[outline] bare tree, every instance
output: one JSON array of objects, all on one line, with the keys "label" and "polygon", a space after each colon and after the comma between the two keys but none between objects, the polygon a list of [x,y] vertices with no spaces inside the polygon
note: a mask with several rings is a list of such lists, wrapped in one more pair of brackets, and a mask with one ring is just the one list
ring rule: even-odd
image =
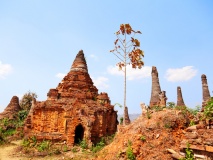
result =
[{"label": "bare tree", "polygon": [[[126,76],[127,72],[126,68],[128,64],[129,65],[133,66],[131,67],[136,69],[137,68],[141,69],[144,64],[143,60],[141,59],[144,57],[144,53],[140,48],[140,42],[139,40],[134,38],[136,34],[141,34],[141,32],[139,31],[135,31],[131,28],[130,24],[121,24],[120,27],[120,29],[115,33],[117,37],[117,38],[114,43],[115,47],[114,49],[109,52],[111,52],[121,61],[116,65],[120,68],[118,69],[124,72],[124,109],[125,111],[126,104]],[[123,123],[125,126],[125,121]],[[125,116],[125,112],[124,113],[124,118]]]}]

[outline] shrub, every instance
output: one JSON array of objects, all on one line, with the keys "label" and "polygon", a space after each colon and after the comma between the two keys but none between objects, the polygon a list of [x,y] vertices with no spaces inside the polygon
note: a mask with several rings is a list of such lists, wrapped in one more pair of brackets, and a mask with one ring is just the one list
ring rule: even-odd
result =
[{"label": "shrub", "polygon": [[32,146],[34,146],[38,143],[37,142],[36,136],[32,136],[31,138],[33,142]]},{"label": "shrub", "polygon": [[189,126],[191,126],[195,125],[195,122],[192,120],[191,119]]},{"label": "shrub", "polygon": [[99,151],[105,146],[105,142],[104,138],[101,138],[100,142],[95,145],[93,145],[91,149],[93,153],[95,153]]},{"label": "shrub", "polygon": [[146,137],[143,135],[139,138],[143,141],[146,141]]},{"label": "shrub", "polygon": [[172,128],[172,125],[169,123],[165,123],[164,127],[170,129],[168,128]]},{"label": "shrub", "polygon": [[32,105],[32,102],[34,98],[37,98],[37,94],[33,92],[29,91],[28,92],[24,94],[24,95],[20,101],[20,107],[24,110],[28,110],[29,111]]},{"label": "shrub", "polygon": [[147,118],[150,119],[151,118],[151,114],[148,110],[146,113]]},{"label": "shrub", "polygon": [[85,139],[84,138],[81,142],[80,140],[80,144],[79,144],[82,149],[87,149],[88,147],[88,145]]},{"label": "shrub", "polygon": [[187,108],[187,109],[191,114],[196,115],[197,115],[198,112],[200,112],[201,108],[199,105],[198,106],[197,105],[195,109]]},{"label": "shrub", "polygon": [[166,107],[170,109],[176,108],[175,107],[175,103],[173,102],[167,102],[167,106]]},{"label": "shrub", "polygon": [[29,111],[25,110],[22,110],[18,112],[18,118],[20,121],[24,121],[24,120],[27,116]]},{"label": "shrub", "polygon": [[74,147],[70,150],[74,153],[76,153],[78,151],[76,147]]},{"label": "shrub", "polygon": [[37,148],[39,152],[44,151],[49,149],[50,143],[49,141],[43,140],[38,146]]},{"label": "shrub", "polygon": [[63,152],[67,152],[68,150],[68,146],[66,145],[64,146],[63,147]]},{"label": "shrub", "polygon": [[185,149],[186,155],[185,153],[185,158],[179,159],[182,160],[195,160],[193,152],[193,150],[189,148],[190,146],[189,142],[188,144],[187,142],[187,148]]},{"label": "shrub", "polygon": [[4,118],[0,121],[2,122],[4,126],[8,126],[9,122],[9,119],[8,118]]},{"label": "shrub", "polygon": [[212,96],[210,100],[204,108],[204,118],[209,119],[213,119],[213,98]]},{"label": "shrub", "polygon": [[15,135],[16,129],[12,128],[9,129],[5,130],[3,134],[5,137],[10,136],[12,136],[14,133]]},{"label": "shrub", "polygon": [[61,152],[58,148],[54,150],[53,153],[57,155],[61,154]]},{"label": "shrub", "polygon": [[23,139],[22,144],[20,144],[24,147],[29,147],[30,145],[30,141],[27,139]]},{"label": "shrub", "polygon": [[128,160],[135,160],[136,158],[133,152],[131,145],[132,145],[131,141],[128,141],[128,147],[126,151],[126,155]]},{"label": "shrub", "polygon": [[186,112],[187,108],[186,106],[175,106],[175,109],[184,111],[185,110]]},{"label": "shrub", "polygon": [[156,111],[157,112],[163,110],[164,107],[157,106],[153,106],[151,109]]},{"label": "shrub", "polygon": [[120,117],[120,123],[122,126],[123,122],[123,117]]}]

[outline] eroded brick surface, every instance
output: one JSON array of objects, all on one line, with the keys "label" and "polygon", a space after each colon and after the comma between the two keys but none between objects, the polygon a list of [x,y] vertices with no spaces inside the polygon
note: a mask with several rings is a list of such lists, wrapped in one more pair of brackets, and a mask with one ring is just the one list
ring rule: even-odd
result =
[{"label": "eroded brick surface", "polygon": [[34,101],[34,104],[30,113],[25,122],[25,136],[30,136],[35,135],[38,140],[47,139],[54,141],[66,141],[68,145],[72,145],[80,140],[85,139],[89,143],[95,143],[103,136],[110,135],[115,133],[117,129],[117,113],[114,109],[114,106],[110,105],[110,100],[107,93],[102,93],[98,94],[98,89],[94,85],[89,75],[87,66],[83,51],[79,51],[75,59],[69,72],[58,85],[55,89],[50,89],[47,95],[48,97],[46,101],[38,102]]}]

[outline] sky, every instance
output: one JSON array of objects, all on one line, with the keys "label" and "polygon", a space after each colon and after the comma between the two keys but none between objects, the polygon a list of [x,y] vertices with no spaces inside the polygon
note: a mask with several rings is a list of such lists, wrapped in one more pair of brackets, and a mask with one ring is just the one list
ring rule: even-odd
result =
[{"label": "sky", "polygon": [[[120,61],[110,52],[114,47],[114,42],[116,38],[115,32],[119,30],[119,25],[129,23],[134,30],[139,30],[143,33],[136,36],[140,43],[145,55],[143,59],[145,64],[143,68],[135,70],[128,67],[127,74],[127,105],[130,113],[141,113],[140,103],[143,102],[149,105],[151,94],[151,67],[156,66],[158,70],[161,89],[166,91],[167,102],[177,102],[177,86],[181,86],[183,96],[185,104],[190,108],[194,108],[202,103],[202,94],[201,75],[206,73],[209,89],[212,97],[213,85],[212,63],[213,57],[213,0],[207,0],[203,1],[199,0],[148,0],[114,1],[110,0],[104,1],[95,0],[87,1],[80,0],[76,1],[72,0],[64,0],[60,1],[52,0],[33,0],[29,1],[25,0],[12,0],[8,1],[4,0],[0,0],[0,109],[1,113],[8,104],[13,95],[17,95],[21,98],[27,91],[35,92],[38,96],[37,101],[43,101],[47,99],[47,94],[50,88],[56,88],[62,79],[69,71],[75,57],[79,50],[83,50],[85,55],[90,75],[99,92],[107,92],[110,98],[112,104],[118,103],[123,105],[124,77],[121,71],[118,71],[116,64]],[[121,114],[124,110],[116,105],[115,108]]]}]

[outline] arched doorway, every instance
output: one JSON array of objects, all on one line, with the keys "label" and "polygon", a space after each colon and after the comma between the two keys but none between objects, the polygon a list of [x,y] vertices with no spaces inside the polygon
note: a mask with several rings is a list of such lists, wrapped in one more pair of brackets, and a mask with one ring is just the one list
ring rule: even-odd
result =
[{"label": "arched doorway", "polygon": [[82,125],[80,123],[77,127],[76,125],[75,132],[75,136],[74,143],[76,144],[83,140],[84,133],[84,129]]}]

